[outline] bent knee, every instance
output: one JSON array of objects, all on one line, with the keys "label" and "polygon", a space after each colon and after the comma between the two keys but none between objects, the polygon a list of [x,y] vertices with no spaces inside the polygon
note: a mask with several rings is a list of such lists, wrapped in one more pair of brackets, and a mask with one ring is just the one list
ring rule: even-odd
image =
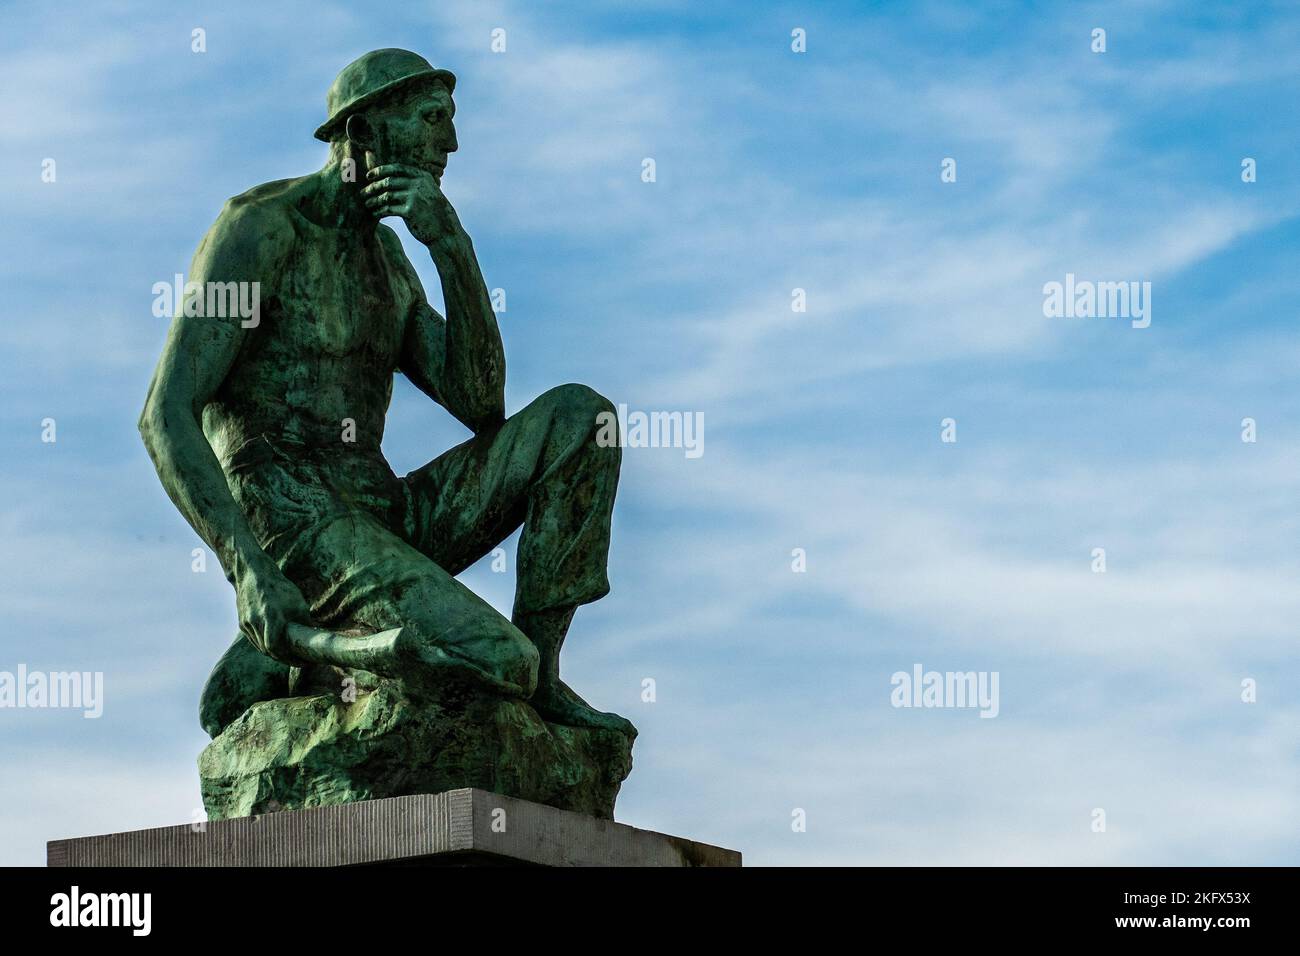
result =
[{"label": "bent knee", "polygon": [[618,419],[615,407],[609,400],[588,386],[577,384],[566,384],[550,390],[544,397],[552,403],[551,416],[556,429],[552,439],[574,451],[581,451],[615,468],[621,459],[621,445]]},{"label": "bent knee", "polygon": [[606,413],[612,416],[616,414],[614,404],[587,385],[570,383],[550,389],[543,397],[554,404],[556,413],[570,419],[595,427],[604,420],[598,421],[599,416]]}]

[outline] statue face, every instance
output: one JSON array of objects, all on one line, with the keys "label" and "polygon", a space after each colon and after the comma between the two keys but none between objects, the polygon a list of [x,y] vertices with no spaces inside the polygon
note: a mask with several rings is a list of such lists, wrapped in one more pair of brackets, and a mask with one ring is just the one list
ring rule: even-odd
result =
[{"label": "statue face", "polygon": [[375,143],[372,150],[378,163],[399,163],[430,170],[440,184],[450,154],[458,148],[453,120],[455,105],[450,94],[440,84],[430,89],[416,92],[374,116]]}]

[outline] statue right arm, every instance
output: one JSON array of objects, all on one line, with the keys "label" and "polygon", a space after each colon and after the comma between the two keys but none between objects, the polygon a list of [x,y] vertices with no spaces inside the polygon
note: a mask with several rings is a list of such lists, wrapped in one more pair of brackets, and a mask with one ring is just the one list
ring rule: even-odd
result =
[{"label": "statue right arm", "polygon": [[[286,633],[288,621],[309,621],[309,611],[301,594],[262,549],[230,492],[222,469],[202,430],[202,412],[228,375],[247,336],[255,331],[242,326],[240,317],[185,316],[179,307],[150,386],[139,424],[141,435],[167,494],[198,535],[210,546],[237,592],[241,630],[265,653],[291,664]],[[228,204],[195,253],[189,279],[205,287],[207,282],[259,282],[267,288],[292,237],[291,226],[258,209]]]}]

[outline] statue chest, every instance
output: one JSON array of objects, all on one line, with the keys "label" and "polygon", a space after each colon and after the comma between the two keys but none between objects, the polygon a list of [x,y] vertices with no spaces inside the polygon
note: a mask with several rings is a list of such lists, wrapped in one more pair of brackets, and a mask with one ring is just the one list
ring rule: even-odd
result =
[{"label": "statue chest", "polygon": [[359,357],[387,366],[388,371],[396,364],[406,317],[411,309],[411,293],[399,275],[391,269],[378,246],[361,245],[354,247],[339,241],[308,249],[285,274],[279,302],[294,331],[292,347],[325,358]]}]

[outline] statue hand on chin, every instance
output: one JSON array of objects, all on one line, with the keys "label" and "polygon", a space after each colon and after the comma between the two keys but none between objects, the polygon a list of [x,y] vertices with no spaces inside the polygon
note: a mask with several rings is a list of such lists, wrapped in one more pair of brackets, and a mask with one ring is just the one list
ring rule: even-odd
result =
[{"label": "statue hand on chin", "polygon": [[393,163],[376,166],[368,171],[367,176],[370,181],[363,191],[366,197],[366,206],[379,218],[392,215],[402,218],[413,236],[427,247],[464,235],[458,216],[438,184],[434,171]]}]

